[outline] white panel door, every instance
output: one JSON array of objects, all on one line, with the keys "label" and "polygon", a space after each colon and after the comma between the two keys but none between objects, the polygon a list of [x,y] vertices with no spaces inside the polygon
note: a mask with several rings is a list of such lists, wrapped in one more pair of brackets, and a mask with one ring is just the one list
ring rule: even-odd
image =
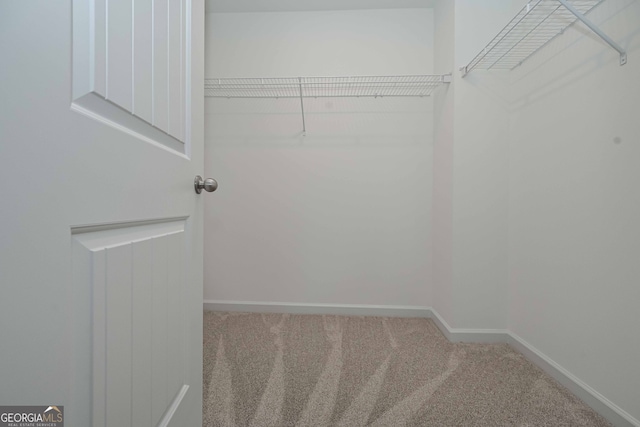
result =
[{"label": "white panel door", "polygon": [[202,0],[38,0],[0,2],[0,400],[0,405],[64,405],[65,426],[135,427],[160,426],[193,427],[202,425],[202,198],[214,195],[194,193],[193,180],[203,169],[203,81],[204,5]]}]

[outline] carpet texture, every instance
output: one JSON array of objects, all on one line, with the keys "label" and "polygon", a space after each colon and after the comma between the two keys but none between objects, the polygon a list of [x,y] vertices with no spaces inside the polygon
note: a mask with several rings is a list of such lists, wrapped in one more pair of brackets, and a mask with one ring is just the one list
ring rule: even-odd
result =
[{"label": "carpet texture", "polygon": [[204,427],[261,426],[328,426],[345,427],[374,426],[606,426],[610,424],[508,345],[451,344],[430,319],[204,312]]}]

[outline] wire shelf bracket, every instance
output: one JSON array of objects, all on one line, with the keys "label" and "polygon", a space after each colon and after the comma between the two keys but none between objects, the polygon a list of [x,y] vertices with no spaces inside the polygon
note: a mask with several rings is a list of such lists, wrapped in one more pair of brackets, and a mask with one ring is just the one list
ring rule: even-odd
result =
[{"label": "wire shelf bracket", "polygon": [[306,135],[306,126],[304,102],[304,98],[349,97],[423,97],[430,96],[437,87],[445,83],[450,83],[452,78],[451,74],[439,75],[372,76],[326,77],[288,77],[266,78],[217,78],[205,79],[205,96],[216,98],[295,98],[300,100],[302,119],[303,135]]},{"label": "wire shelf bracket", "polygon": [[620,57],[620,66],[627,64],[627,54],[625,50],[585,16],[566,0],[558,0],[559,2],[582,22],[601,38],[614,49],[619,53]]},{"label": "wire shelf bracket", "polygon": [[463,77],[475,69],[514,69],[577,21],[581,22],[619,53],[621,66],[627,64],[627,54],[625,50],[585,16],[589,12],[604,0],[574,0],[572,4],[567,0],[531,0],[469,64],[459,69]]}]

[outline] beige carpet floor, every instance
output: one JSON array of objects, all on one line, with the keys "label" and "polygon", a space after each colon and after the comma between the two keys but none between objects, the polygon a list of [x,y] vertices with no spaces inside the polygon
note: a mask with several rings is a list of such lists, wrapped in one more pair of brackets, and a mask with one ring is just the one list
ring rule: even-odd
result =
[{"label": "beige carpet floor", "polygon": [[610,424],[508,345],[451,344],[430,319],[204,312],[204,426],[337,426],[344,427],[379,426],[606,426]]}]

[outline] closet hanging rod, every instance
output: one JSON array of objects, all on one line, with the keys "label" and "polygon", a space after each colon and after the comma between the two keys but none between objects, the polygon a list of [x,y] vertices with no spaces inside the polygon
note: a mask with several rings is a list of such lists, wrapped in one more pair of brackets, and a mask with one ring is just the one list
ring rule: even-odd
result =
[{"label": "closet hanging rod", "polygon": [[531,0],[519,12],[469,64],[460,69],[463,77],[474,69],[506,69],[510,70],[520,65],[527,59],[576,22],[581,21],[620,54],[620,65],[626,64],[627,56],[625,50],[608,36],[584,15],[605,0],[576,0],[572,2],[565,0]]}]

